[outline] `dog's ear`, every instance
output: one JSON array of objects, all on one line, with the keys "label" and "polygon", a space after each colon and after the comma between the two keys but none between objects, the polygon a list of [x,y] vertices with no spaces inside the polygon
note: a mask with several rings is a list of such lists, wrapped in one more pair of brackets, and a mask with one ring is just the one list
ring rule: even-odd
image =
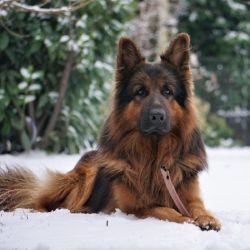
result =
[{"label": "dog's ear", "polygon": [[186,33],[180,33],[171,41],[169,46],[161,56],[161,59],[162,63],[168,63],[180,69],[184,69],[188,67],[189,66],[190,48],[190,38],[188,34]]},{"label": "dog's ear", "polygon": [[117,56],[116,67],[117,73],[120,74],[128,73],[132,71],[134,67],[145,60],[140,51],[135,44],[130,38],[126,37],[122,37],[119,39],[118,46]]}]

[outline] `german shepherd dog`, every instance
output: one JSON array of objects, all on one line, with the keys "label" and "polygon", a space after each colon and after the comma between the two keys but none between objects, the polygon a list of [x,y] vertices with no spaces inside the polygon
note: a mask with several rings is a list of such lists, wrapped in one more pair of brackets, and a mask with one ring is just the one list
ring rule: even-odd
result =
[{"label": "german shepherd dog", "polygon": [[[96,213],[100,212],[111,213],[117,208],[128,214],[133,214],[140,218],[153,217],[163,220],[180,223],[192,223],[205,230],[219,230],[221,226],[218,220],[206,210],[199,193],[198,173],[207,167],[206,155],[200,130],[197,124],[196,110],[194,106],[192,77],[189,63],[190,45],[190,39],[187,33],[181,33],[174,38],[157,63],[148,63],[132,40],[126,37],[121,37],[118,43],[115,77],[115,86],[112,107],[100,136],[97,150],[88,152],[83,156],[72,170],[65,174],[56,172],[49,172],[45,182],[40,181],[31,171],[24,168],[2,168],[0,172],[0,210],[10,211],[19,208],[26,208],[41,211],[51,211],[61,207],[77,213]],[[180,198],[190,214],[190,218],[179,213],[165,185],[160,169],[162,165],[166,166],[170,173],[172,181]]]}]

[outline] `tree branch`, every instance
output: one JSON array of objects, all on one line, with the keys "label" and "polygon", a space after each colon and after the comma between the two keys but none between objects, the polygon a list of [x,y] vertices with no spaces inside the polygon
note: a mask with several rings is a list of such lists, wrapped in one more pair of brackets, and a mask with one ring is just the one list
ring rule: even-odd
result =
[{"label": "tree branch", "polygon": [[20,3],[18,1],[12,0],[0,0],[0,9],[4,9],[9,8],[16,9],[24,12],[28,12],[45,14],[58,15],[73,12],[85,6],[93,0],[85,0],[73,1],[75,2],[67,6],[65,6],[58,8],[42,8],[41,6],[37,5],[32,6]]},{"label": "tree branch", "polygon": [[12,2],[14,2],[14,0],[0,0],[0,8],[2,9],[6,8],[11,5]]},{"label": "tree branch", "polygon": [[49,133],[53,130],[56,124],[59,114],[61,110],[62,105],[66,92],[68,85],[70,74],[72,70],[76,55],[76,51],[72,50],[70,50],[67,59],[62,75],[60,83],[59,95],[53,111],[50,117],[50,119],[47,127],[46,127],[42,141],[43,148],[47,146]]}]

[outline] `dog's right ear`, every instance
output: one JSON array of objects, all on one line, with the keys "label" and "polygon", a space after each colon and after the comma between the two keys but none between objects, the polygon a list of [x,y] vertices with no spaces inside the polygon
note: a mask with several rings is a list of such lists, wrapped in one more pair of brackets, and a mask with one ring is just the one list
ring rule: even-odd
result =
[{"label": "dog's right ear", "polygon": [[145,60],[146,59],[142,56],[140,51],[135,44],[130,38],[126,37],[121,37],[119,40],[118,44],[117,57],[116,66],[116,70],[118,75],[121,74],[129,73],[139,64]]},{"label": "dog's right ear", "polygon": [[161,56],[161,60],[163,64],[168,63],[178,68],[178,69],[189,68],[190,50],[190,38],[188,34],[186,33],[180,33],[171,41],[169,46],[166,50]]}]

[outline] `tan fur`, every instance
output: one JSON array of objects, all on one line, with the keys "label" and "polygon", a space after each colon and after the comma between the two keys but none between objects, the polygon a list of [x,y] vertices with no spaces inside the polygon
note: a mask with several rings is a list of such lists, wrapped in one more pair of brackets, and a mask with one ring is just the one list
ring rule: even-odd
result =
[{"label": "tan fur", "polygon": [[97,169],[94,162],[90,161],[82,162],[80,161],[73,170],[65,174],[57,173],[49,171],[46,180],[41,187],[34,198],[36,206],[35,209],[42,210],[50,211],[60,207],[69,209],[72,212],[87,212],[87,209],[84,209],[82,205],[89,198],[96,175]]},{"label": "tan fur", "polygon": [[17,167],[7,168],[0,169],[0,209],[7,211],[13,210],[20,207],[25,208],[34,208],[34,203],[33,196],[36,191],[38,187],[38,181],[36,176],[29,170],[24,168]]}]

